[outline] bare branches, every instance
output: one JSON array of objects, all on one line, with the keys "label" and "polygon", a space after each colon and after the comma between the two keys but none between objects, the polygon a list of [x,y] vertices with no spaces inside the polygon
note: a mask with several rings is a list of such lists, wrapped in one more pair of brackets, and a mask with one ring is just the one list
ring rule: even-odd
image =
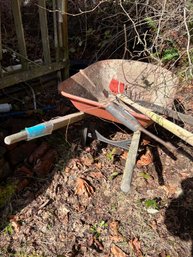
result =
[{"label": "bare branches", "polygon": [[[78,16],[85,14],[91,13],[93,12],[98,8],[99,8],[100,5],[106,2],[108,2],[108,0],[101,0],[96,6],[89,10],[81,10],[79,7],[79,13],[74,14],[72,13],[65,12],[61,12],[61,10],[57,9],[53,10],[45,8],[46,10],[47,11],[51,13],[56,12],[61,13],[62,15],[66,14],[66,15],[75,17]],[[44,8],[42,7],[37,4],[34,4],[37,6],[41,8]]]}]

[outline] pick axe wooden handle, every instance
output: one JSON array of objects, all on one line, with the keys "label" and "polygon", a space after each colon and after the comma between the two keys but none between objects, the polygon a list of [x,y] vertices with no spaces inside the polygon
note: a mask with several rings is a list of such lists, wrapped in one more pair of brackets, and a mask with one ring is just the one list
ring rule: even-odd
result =
[{"label": "pick axe wooden handle", "polygon": [[125,103],[131,106],[145,115],[155,122],[169,131],[183,140],[192,146],[193,146],[193,134],[172,122],[159,115],[144,107],[132,101],[131,99],[124,95],[120,94],[118,94],[117,97],[119,99]]}]

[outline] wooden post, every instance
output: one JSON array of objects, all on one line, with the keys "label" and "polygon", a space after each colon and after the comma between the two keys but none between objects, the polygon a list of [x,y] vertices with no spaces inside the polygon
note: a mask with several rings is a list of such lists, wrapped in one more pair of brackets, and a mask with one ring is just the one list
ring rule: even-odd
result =
[{"label": "wooden post", "polygon": [[[58,17],[58,28],[59,46],[61,51],[60,52],[60,59],[64,60],[68,63],[68,39],[67,20],[67,0],[58,0],[58,8],[59,12]],[[65,79],[69,77],[69,64],[67,64],[67,65],[63,71],[62,72],[62,79]]]},{"label": "wooden post", "polygon": [[24,34],[22,19],[20,5],[20,0],[11,0],[13,16],[14,16],[14,20],[16,31],[17,38],[18,42],[19,52],[22,56],[21,60],[22,66],[25,70],[27,67],[27,53],[25,41]]},{"label": "wooden post", "polygon": [[[58,15],[58,40],[60,51],[63,47],[63,43],[62,32],[62,24],[63,20],[62,15],[62,6],[63,0],[61,1],[62,0],[57,0],[57,9],[59,10]],[[60,52],[60,59],[61,61],[64,57],[63,54],[62,56]]]},{"label": "wooden post", "polygon": [[65,69],[64,70],[64,77],[65,79],[69,77],[69,65],[68,61],[69,59],[68,42],[68,26],[67,17],[68,1],[66,0],[62,0],[64,1],[63,4],[63,32],[62,30],[63,34],[63,38],[64,54],[64,58],[67,62],[67,65]]},{"label": "wooden post", "polygon": [[50,51],[49,38],[48,29],[47,18],[46,1],[47,0],[38,0],[39,8],[39,16],[40,22],[41,36],[42,40],[43,52],[44,60],[45,64],[47,64],[51,63]]},{"label": "wooden post", "polygon": [[53,0],[53,18],[54,34],[54,43],[56,54],[56,60],[58,63],[59,59],[59,46],[58,33],[57,18],[57,12],[56,14],[57,5],[56,0]]}]

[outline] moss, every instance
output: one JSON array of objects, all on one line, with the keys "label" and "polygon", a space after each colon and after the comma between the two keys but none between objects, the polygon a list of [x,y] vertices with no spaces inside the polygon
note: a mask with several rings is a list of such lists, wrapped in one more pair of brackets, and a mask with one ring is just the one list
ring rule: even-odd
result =
[{"label": "moss", "polygon": [[11,182],[7,182],[5,185],[1,185],[0,188],[0,208],[4,206],[7,202],[8,203],[14,194],[16,190],[16,186],[15,183]]}]

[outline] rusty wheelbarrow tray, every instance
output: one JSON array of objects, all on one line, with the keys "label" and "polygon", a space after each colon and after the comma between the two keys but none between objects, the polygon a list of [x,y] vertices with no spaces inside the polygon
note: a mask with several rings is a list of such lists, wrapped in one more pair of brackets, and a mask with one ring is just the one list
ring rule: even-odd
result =
[{"label": "rusty wheelbarrow tray", "polygon": [[[142,100],[167,108],[172,106],[178,82],[178,79],[169,71],[161,67],[148,63],[116,59],[111,60],[106,60],[97,62],[82,70],[60,84],[58,88],[60,93],[64,96],[70,99],[74,106],[80,111],[105,119],[115,122],[120,122],[115,117],[107,112],[105,108],[105,104],[107,100],[104,93],[110,94],[112,93],[109,88],[112,79],[119,81],[124,85],[124,92],[135,101]],[[131,110],[131,114],[145,127],[149,126],[152,122],[148,117],[144,115]]]}]

